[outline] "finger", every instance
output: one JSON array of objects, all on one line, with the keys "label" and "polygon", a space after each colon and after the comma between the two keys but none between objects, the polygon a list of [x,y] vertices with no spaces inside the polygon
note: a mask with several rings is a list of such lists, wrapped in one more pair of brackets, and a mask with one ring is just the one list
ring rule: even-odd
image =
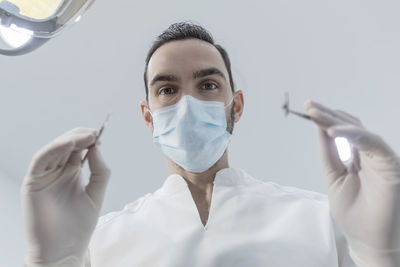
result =
[{"label": "finger", "polygon": [[106,188],[111,172],[104,161],[104,160],[97,145],[89,149],[88,156],[89,167],[91,172],[88,185],[86,187],[86,192],[90,198],[94,203],[96,208],[100,209],[103,201]]},{"label": "finger", "polygon": [[56,155],[61,154],[69,154],[74,148],[74,141],[69,140],[62,142],[54,142],[44,147],[37,152],[34,156],[28,169],[28,174],[35,175],[44,172]]},{"label": "finger", "polygon": [[348,113],[341,110],[334,110],[319,103],[315,101],[309,100],[307,101],[306,101],[304,105],[307,111],[311,109],[316,109],[324,112],[328,114],[332,117],[337,119],[343,122],[344,123],[354,124],[360,126],[361,126],[361,122],[359,119],[352,115]]},{"label": "finger", "polygon": [[327,132],[331,137],[335,137],[340,136],[344,137],[361,152],[367,153],[379,157],[396,157],[395,153],[384,141],[381,137],[377,135],[366,130],[366,129],[351,125],[337,125],[329,128]]},{"label": "finger", "polygon": [[91,133],[83,135],[85,134],[81,134],[71,135],[67,138],[74,140],[75,144],[75,146],[74,151],[78,151],[86,149],[94,145],[96,138],[96,133],[94,132]]},{"label": "finger", "polygon": [[71,153],[69,157],[66,162],[66,164],[74,165],[75,166],[79,166],[81,165],[82,151],[83,150],[78,150],[80,151],[75,151],[71,152]]},{"label": "finger", "polygon": [[[88,142],[89,141],[85,138],[87,137],[81,138],[83,134],[72,134],[67,137],[73,140],[74,140],[75,145],[73,149],[74,150],[69,153],[65,154],[60,154],[55,156],[54,160],[50,162],[46,169],[47,170],[55,169],[59,168],[63,168],[67,162],[71,164],[72,165],[78,165],[77,162],[78,158],[80,158],[82,153],[83,149],[87,148]],[[92,136],[87,138],[92,139]],[[94,133],[90,133],[88,134],[92,134]]]},{"label": "finger", "polygon": [[68,153],[66,154],[58,154],[54,156],[54,160],[53,160],[50,162],[49,163],[45,169],[45,171],[52,170],[59,168],[61,168],[65,165],[64,158],[65,160],[68,156],[69,157]]},{"label": "finger", "polygon": [[81,140],[79,137],[84,136],[92,135],[96,137],[97,137],[98,132],[96,129],[83,127],[77,127],[73,129],[56,138],[54,141],[58,141],[71,140],[71,139],[75,140],[76,148],[76,150],[87,148],[88,146],[86,142]]},{"label": "finger", "polygon": [[94,132],[87,134],[77,134],[65,136],[54,141],[42,148],[34,157],[31,171],[35,173],[39,173],[50,169],[55,166],[59,165],[61,160],[67,156],[73,151],[78,151],[83,149],[91,145],[94,141],[96,137]]},{"label": "finger", "polygon": [[361,165],[359,152],[353,145],[352,150],[352,159],[351,164],[348,168],[348,173],[358,174],[358,173],[361,169]]},{"label": "finger", "polygon": [[324,169],[326,179],[326,183],[328,187],[332,184],[338,179],[347,173],[346,166],[342,162],[339,157],[334,139],[329,136],[324,130],[319,127],[317,127],[319,147],[319,151],[323,166],[323,171]]},{"label": "finger", "polygon": [[320,127],[324,130],[334,125],[343,124],[343,121],[319,109],[315,108],[312,108],[308,110],[307,113],[311,118],[312,122],[313,121]]},{"label": "finger", "polygon": [[83,134],[85,135],[90,134],[94,132],[97,132],[97,130],[93,128],[81,127],[77,127],[59,136],[58,138],[62,138],[66,136],[72,135]]},{"label": "finger", "polygon": [[[64,142],[68,140],[75,139],[76,139],[76,136],[82,136],[95,135],[97,134],[97,130],[92,128],[77,127],[57,137],[52,141],[55,142]],[[78,145],[79,147],[79,143],[77,143]]]},{"label": "finger", "polygon": [[344,119],[346,119],[350,122],[361,127],[363,127],[361,120],[353,115],[349,113],[342,110],[336,110],[334,111]]}]

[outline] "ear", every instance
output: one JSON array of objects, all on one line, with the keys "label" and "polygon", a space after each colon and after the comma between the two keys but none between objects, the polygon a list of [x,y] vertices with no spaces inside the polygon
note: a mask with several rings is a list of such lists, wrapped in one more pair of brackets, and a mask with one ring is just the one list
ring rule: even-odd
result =
[{"label": "ear", "polygon": [[152,115],[151,117],[150,110],[148,106],[148,102],[146,101],[141,101],[140,104],[140,106],[143,118],[147,128],[151,131],[149,132],[153,132]]},{"label": "ear", "polygon": [[242,89],[234,92],[234,122],[237,123],[240,119],[242,115],[244,108],[244,102]]}]

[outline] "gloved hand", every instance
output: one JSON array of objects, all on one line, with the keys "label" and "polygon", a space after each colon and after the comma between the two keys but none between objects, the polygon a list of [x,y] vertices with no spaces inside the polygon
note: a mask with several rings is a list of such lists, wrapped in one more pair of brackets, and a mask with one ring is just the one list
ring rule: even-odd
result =
[{"label": "gloved hand", "polygon": [[[25,261],[25,266],[30,267],[38,266],[43,267],[64,266],[73,267],[77,266],[82,267],[89,242],[96,225],[102,204],[106,188],[111,172],[103,160],[97,145],[93,146],[96,138],[96,130],[88,128],[76,128],[60,136],[37,152],[31,162],[21,188],[21,197],[24,226],[27,237],[28,252]],[[82,151],[90,146],[88,157],[88,161],[91,174],[89,184],[85,186],[82,179],[81,166]]]},{"label": "gloved hand", "polygon": [[[305,106],[308,114],[317,125],[319,140],[320,154],[323,164],[325,175],[331,214],[345,235],[348,242],[351,256],[358,266],[391,267],[400,267],[400,159],[390,147],[377,135],[366,130],[359,119],[343,111],[330,109],[318,103],[311,101],[306,101]],[[345,137],[354,147],[353,153],[354,157],[352,164],[345,166],[340,159],[337,150],[334,140],[335,137]]]}]

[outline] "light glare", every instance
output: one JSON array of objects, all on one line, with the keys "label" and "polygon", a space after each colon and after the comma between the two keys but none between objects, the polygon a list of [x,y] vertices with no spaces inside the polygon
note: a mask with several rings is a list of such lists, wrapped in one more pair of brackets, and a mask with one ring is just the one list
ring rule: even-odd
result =
[{"label": "light glare", "polygon": [[75,23],[79,22],[81,20],[82,16],[78,16],[75,20]]},{"label": "light glare", "polygon": [[352,153],[350,144],[346,138],[342,137],[336,137],[335,140],[335,142],[340,159],[344,162],[350,160],[352,156]]},{"label": "light glare", "polygon": [[6,27],[2,25],[0,25],[0,36],[2,40],[12,48],[16,48],[20,47],[24,45],[31,40],[33,33],[34,32],[26,29],[24,29],[19,27],[14,24],[13,23],[10,27]]}]

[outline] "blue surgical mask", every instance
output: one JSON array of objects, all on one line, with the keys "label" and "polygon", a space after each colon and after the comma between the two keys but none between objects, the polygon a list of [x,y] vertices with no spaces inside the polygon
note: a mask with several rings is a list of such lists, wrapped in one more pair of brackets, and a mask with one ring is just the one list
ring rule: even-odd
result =
[{"label": "blue surgical mask", "polygon": [[205,101],[197,99],[189,95],[185,95],[175,104],[155,110],[152,114],[153,120],[153,141],[156,146],[160,147],[164,154],[187,171],[198,173],[203,172],[213,166],[223,154],[230,141],[231,134],[226,130],[227,126],[225,108],[231,104],[234,98],[225,106],[223,102],[215,101]]}]

